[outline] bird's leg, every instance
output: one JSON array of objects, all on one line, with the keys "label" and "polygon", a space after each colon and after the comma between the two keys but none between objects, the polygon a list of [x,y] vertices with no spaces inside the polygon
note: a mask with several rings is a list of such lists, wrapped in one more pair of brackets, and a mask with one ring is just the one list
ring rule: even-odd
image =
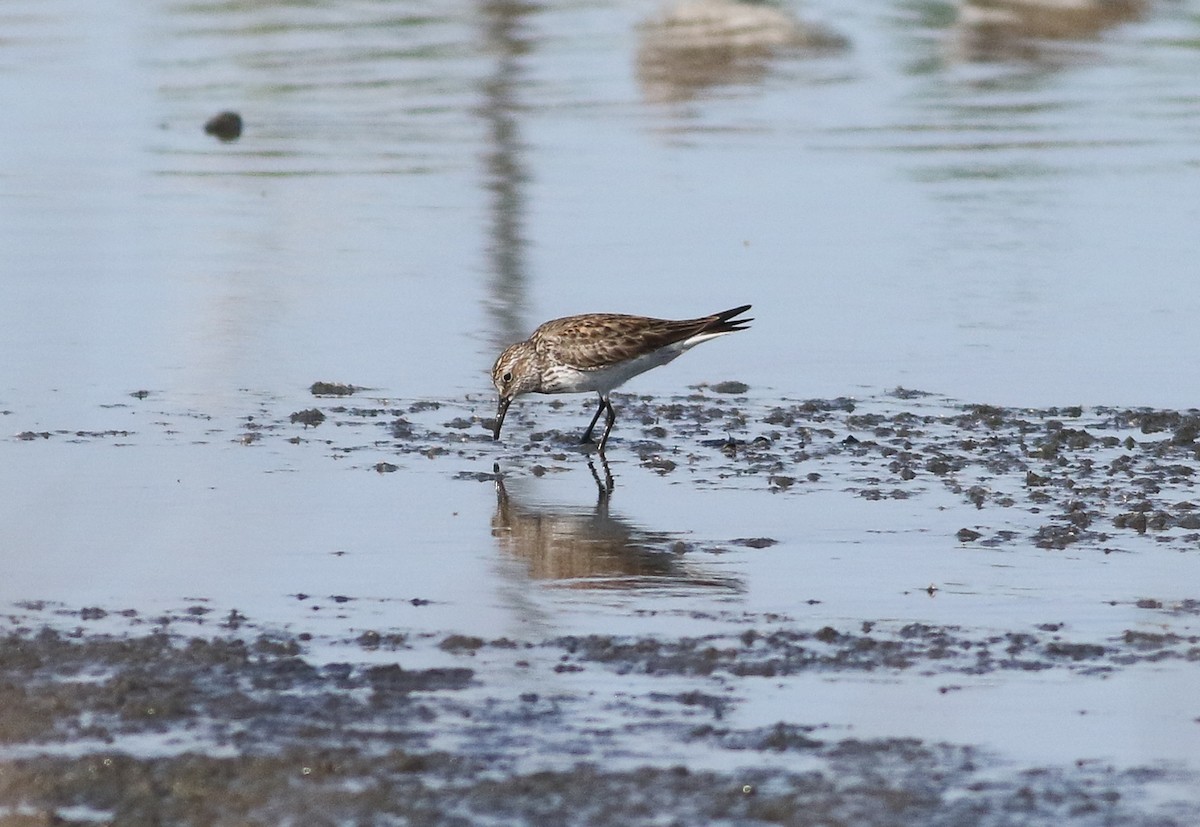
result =
[{"label": "bird's leg", "polygon": [[600,458],[604,473],[604,490],[606,499],[612,495],[614,488],[614,479],[606,458],[601,452]]},{"label": "bird's leg", "polygon": [[600,441],[598,449],[599,453],[603,456],[607,440],[615,422],[615,411],[609,399],[604,399],[604,408],[606,411],[606,427]]},{"label": "bird's leg", "polygon": [[599,399],[599,404],[595,414],[583,435],[580,442],[584,444],[588,443],[591,439],[594,428],[601,414],[605,409],[606,401],[602,395]]},{"label": "bird's leg", "polygon": [[607,507],[608,502],[613,492],[615,484],[610,468],[603,454],[600,454],[600,460],[605,473],[603,482],[602,482],[591,459],[588,459],[588,467],[597,486],[598,492],[597,510]]}]

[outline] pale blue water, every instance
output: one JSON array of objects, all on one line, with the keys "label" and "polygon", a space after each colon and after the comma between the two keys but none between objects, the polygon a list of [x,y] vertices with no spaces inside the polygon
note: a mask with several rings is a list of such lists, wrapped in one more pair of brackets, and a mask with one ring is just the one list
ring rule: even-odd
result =
[{"label": "pale blue water", "polygon": [[[636,58],[653,6],[572,4],[505,17],[465,4],[436,7],[383,3],[282,6],[165,3],[121,8],[6,3],[0,85],[9,113],[3,126],[2,247],[4,394],[141,385],[187,395],[243,386],[288,390],[324,376],[424,397],[482,391],[494,346],[555,315],[598,308],[683,316],[753,301],[761,321],[754,334],[682,363],[639,386],[667,392],[706,378],[736,378],[789,395],[828,396],[903,385],[1005,404],[1196,404],[1185,367],[1200,354],[1192,264],[1200,251],[1194,178],[1200,159],[1194,15],[1187,4],[1161,4],[1145,20],[1115,27],[1095,41],[1046,43],[1037,58],[977,64],[959,59],[947,7],[937,4],[806,5],[796,13],[847,38],[846,50],[763,58],[753,81],[691,88],[687,100],[659,102]],[[226,107],[241,111],[248,125],[241,141],[223,146],[199,129],[207,117]]]}]

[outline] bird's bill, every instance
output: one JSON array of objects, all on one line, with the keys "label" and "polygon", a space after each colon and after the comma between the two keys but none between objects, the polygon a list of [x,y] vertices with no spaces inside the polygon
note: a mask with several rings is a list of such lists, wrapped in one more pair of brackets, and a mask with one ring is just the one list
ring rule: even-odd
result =
[{"label": "bird's bill", "polygon": [[499,399],[493,436],[494,441],[499,439],[503,422],[509,407],[512,401],[512,397],[505,397],[501,396]]}]

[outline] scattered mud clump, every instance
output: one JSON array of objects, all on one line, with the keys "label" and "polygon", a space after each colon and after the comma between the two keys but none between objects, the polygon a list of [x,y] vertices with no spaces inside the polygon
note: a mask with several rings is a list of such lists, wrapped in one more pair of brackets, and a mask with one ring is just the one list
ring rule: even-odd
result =
[{"label": "scattered mud clump", "polygon": [[243,130],[243,120],[239,113],[232,111],[223,111],[213,116],[205,123],[204,128],[205,133],[213,136],[224,142],[236,141],[241,135]]},{"label": "scattered mud clump", "polygon": [[347,384],[319,381],[313,383],[310,387],[310,393],[314,396],[331,396],[336,397],[349,396],[364,389],[353,385]]},{"label": "scattered mud clump", "polygon": [[318,409],[312,408],[292,413],[289,418],[291,423],[300,423],[307,427],[316,427],[323,423],[326,419],[326,415]]},{"label": "scattered mud clump", "polygon": [[753,538],[739,538],[731,541],[732,544],[750,548],[758,549],[767,548],[775,545],[779,542],[773,538],[765,537],[755,537]]}]

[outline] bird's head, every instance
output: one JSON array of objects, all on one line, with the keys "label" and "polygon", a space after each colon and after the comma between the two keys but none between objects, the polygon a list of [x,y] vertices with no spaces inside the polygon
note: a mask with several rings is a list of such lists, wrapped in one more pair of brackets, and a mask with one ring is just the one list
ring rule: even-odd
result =
[{"label": "bird's head", "polygon": [[498,440],[503,422],[509,406],[514,398],[522,394],[539,391],[541,384],[541,375],[533,363],[533,352],[526,341],[511,346],[501,353],[492,367],[492,379],[499,396],[493,439]]}]

